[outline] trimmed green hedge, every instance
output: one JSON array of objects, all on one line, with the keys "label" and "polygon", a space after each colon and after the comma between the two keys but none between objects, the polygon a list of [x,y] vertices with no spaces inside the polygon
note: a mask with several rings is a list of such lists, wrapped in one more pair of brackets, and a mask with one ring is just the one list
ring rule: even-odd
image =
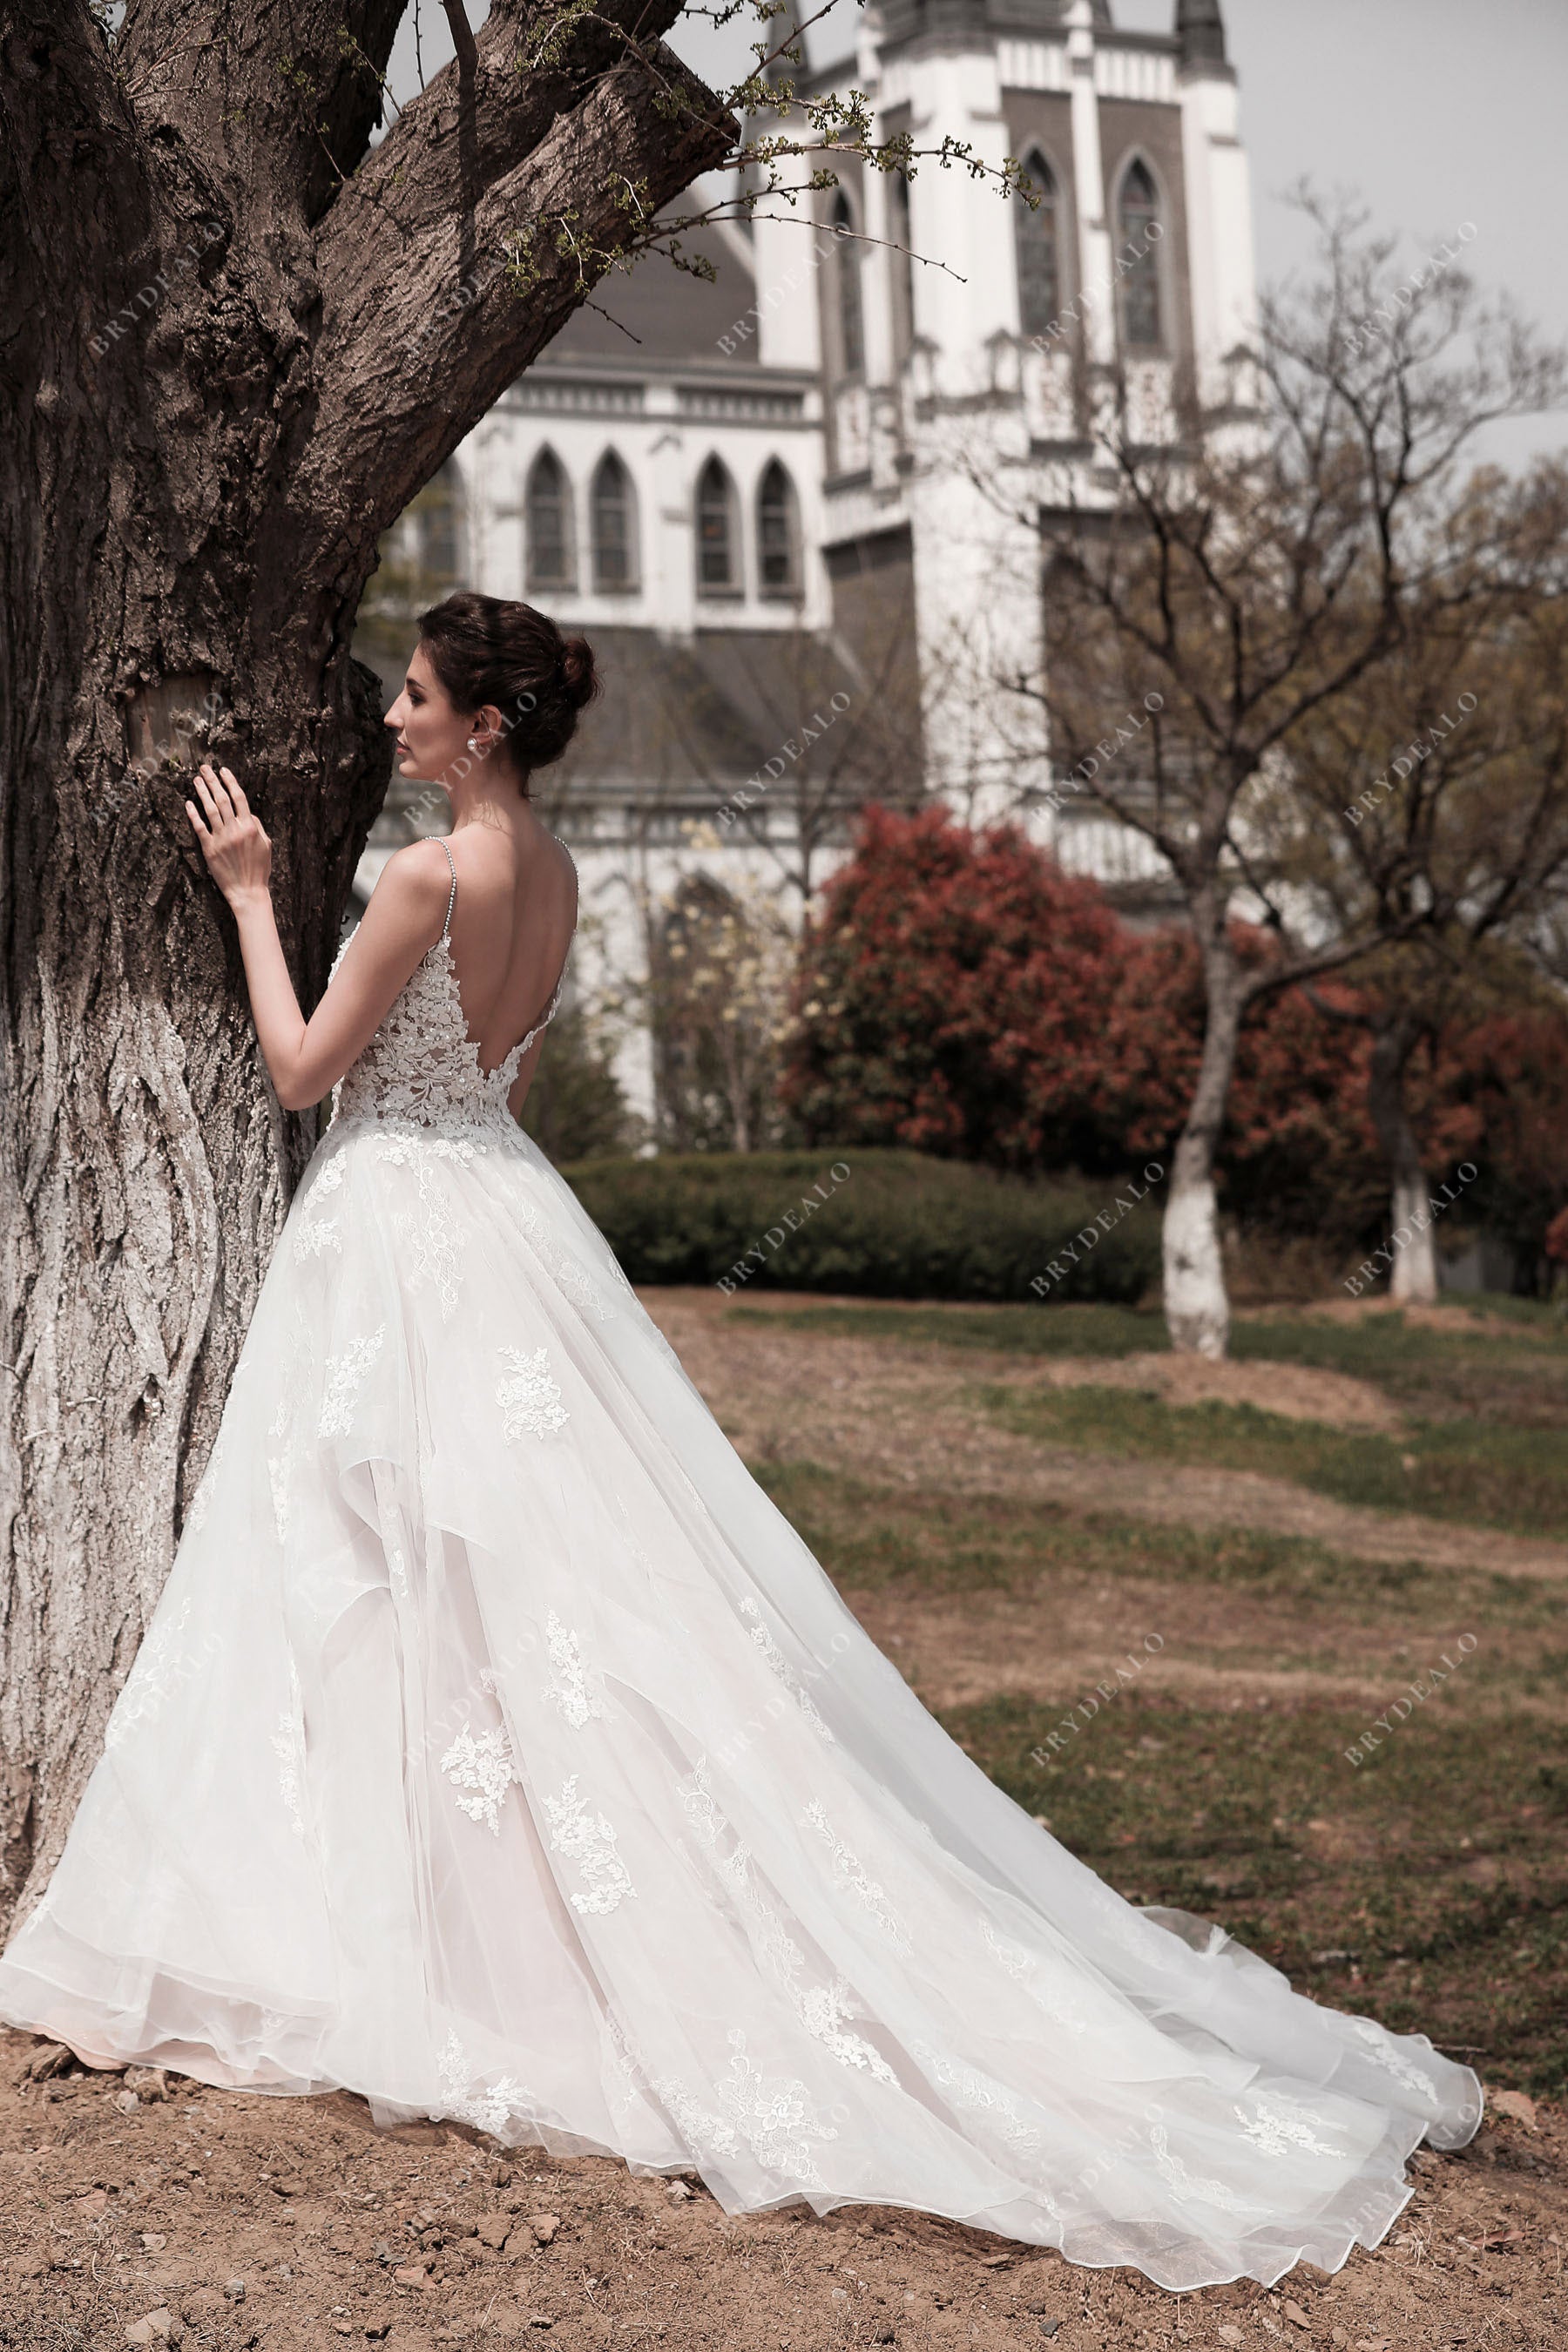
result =
[{"label": "trimmed green hedge", "polygon": [[[1013,1180],[980,1167],[900,1151],[850,1147],[842,1150],[587,1159],[562,1171],[636,1284],[734,1283],[737,1292],[762,1286],[895,1298],[1025,1300],[1055,1257],[1065,1277],[1048,1279],[1048,1298],[1134,1302],[1159,1278],[1159,1223],[1154,1196],[1119,1214],[1116,1203],[1131,1198],[1130,1180]],[[1076,1239],[1102,1213],[1110,1223],[1091,1247]],[[1079,1264],[1064,1259],[1063,1244],[1077,1242]]]}]

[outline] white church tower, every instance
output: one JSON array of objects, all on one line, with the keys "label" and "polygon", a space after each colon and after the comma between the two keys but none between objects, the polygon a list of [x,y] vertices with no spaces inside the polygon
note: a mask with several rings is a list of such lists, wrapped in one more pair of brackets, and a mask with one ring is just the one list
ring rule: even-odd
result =
[{"label": "white church tower", "polygon": [[[461,584],[534,602],[593,639],[609,688],[562,767],[541,777],[553,820],[577,856],[603,972],[646,973],[661,913],[682,888],[773,892],[791,921],[847,846],[860,805],[943,797],[974,820],[1028,809],[1050,782],[1039,700],[1007,685],[1042,675],[1041,539],[1054,511],[1106,497],[1089,419],[1114,367],[1125,373],[1133,427],[1152,444],[1170,436],[1178,394],[1223,412],[1256,314],[1250,194],[1219,0],[1176,0],[1169,34],[1121,31],[1107,0],[866,0],[855,57],[794,79],[800,93],[866,92],[879,143],[907,132],[918,151],[953,136],[997,173],[1016,158],[1040,200],[1032,207],[958,166],[920,161],[910,180],[833,155],[839,185],[684,240],[714,266],[711,284],[653,257],[610,279],[469,436],[400,527],[399,554],[419,597]],[[1136,903],[1158,890],[1149,851],[1086,800],[1032,824],[1062,858]],[[658,1041],[645,1035],[623,1050],[621,1077],[645,1112],[658,1096]],[[363,877],[412,829],[434,829],[438,810],[389,804]],[[407,629],[393,594],[362,634],[362,650],[389,666]]]}]

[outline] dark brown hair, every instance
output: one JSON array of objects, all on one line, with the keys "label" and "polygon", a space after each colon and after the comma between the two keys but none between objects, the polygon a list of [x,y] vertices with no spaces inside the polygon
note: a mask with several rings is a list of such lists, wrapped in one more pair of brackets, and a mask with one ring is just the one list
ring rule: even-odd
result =
[{"label": "dark brown hair", "polygon": [[564,637],[555,622],[529,604],[464,591],[450,596],[419,617],[420,641],[437,678],[460,713],[472,713],[489,703],[500,709],[505,743],[525,787],[530,772],[559,759],[574,736],[580,709],[602,690],[590,643],[581,635]]}]

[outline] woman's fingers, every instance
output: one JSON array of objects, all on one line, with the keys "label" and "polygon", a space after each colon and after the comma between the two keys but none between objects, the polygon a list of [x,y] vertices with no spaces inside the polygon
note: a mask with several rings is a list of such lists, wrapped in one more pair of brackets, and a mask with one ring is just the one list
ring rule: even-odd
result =
[{"label": "woman's fingers", "polygon": [[235,808],[242,817],[250,814],[247,798],[236,776],[228,769],[223,768],[219,772],[222,780],[228,791]]},{"label": "woman's fingers", "polygon": [[205,797],[216,814],[220,823],[233,814],[233,808],[219,772],[211,762],[204,762],[198,773],[199,780],[205,786]]},{"label": "woman's fingers", "polygon": [[215,825],[222,824],[222,814],[212,789],[207,767],[204,766],[196,771],[195,782],[197,793],[209,823]]},{"label": "woman's fingers", "polygon": [[188,799],[184,804],[188,815],[198,838],[205,844],[210,837],[202,817],[192,802]]}]

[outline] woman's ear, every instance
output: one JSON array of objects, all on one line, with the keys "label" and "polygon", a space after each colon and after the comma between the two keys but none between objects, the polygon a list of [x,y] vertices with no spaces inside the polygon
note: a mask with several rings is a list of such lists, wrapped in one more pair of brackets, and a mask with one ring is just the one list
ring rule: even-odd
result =
[{"label": "woman's ear", "polygon": [[482,707],[476,715],[474,732],[487,740],[484,747],[489,749],[502,739],[507,730],[503,723],[502,715],[498,706],[489,704]]}]

